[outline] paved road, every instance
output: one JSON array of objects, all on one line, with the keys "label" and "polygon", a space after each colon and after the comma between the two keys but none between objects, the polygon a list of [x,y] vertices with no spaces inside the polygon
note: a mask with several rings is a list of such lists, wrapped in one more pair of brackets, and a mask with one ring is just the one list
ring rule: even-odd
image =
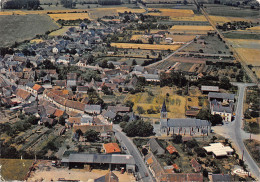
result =
[{"label": "paved road", "polygon": [[[141,178],[140,181],[147,182],[151,182],[155,181],[155,180],[150,173],[146,165],[145,164],[143,159],[140,153],[136,147],[133,143],[132,140],[127,137],[124,133],[119,130],[121,130],[119,126],[117,125],[113,125],[115,133],[116,136],[118,140],[121,144],[122,145],[126,147],[128,151],[126,152],[129,153],[134,157],[134,158],[139,171],[138,173],[138,177]],[[146,178],[145,174],[149,174],[148,175]]]},{"label": "paved road", "polygon": [[231,123],[224,125],[226,126],[219,126],[211,128],[217,133],[224,135],[230,139],[235,145],[237,149],[238,154],[242,157],[242,154],[244,150],[244,155],[243,157],[245,162],[248,166],[248,168],[253,176],[257,178],[257,182],[258,181],[260,180],[260,172],[258,167],[256,163],[250,155],[245,146],[243,140],[246,139],[246,136],[249,136],[244,134],[245,133],[242,129],[243,120],[243,105],[245,90],[247,86],[251,86],[256,84],[235,83],[233,83],[233,84],[238,86],[239,92],[239,94],[237,100],[237,104],[235,120]]}]

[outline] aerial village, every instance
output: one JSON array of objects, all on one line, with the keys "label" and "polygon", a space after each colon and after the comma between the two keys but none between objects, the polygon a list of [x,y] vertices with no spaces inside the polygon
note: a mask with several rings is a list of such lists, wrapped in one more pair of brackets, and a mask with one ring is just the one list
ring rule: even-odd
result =
[{"label": "aerial village", "polygon": [[[90,182],[147,181],[165,182],[172,181],[250,181],[259,179],[253,170],[244,148],[240,147],[239,141],[245,139],[249,147],[251,142],[256,140],[251,134],[253,129],[259,127],[247,122],[249,118],[258,122],[259,116],[258,98],[254,99],[259,90],[253,79],[257,75],[252,75],[237,59],[232,49],[208,21],[196,21],[190,24],[196,28],[200,25],[203,29],[181,29],[181,22],[174,22],[173,26],[164,22],[170,21],[165,9],[148,8],[149,2],[142,1],[132,4],[135,8],[119,8],[118,13],[111,12],[106,15],[90,9],[85,12],[73,12],[73,14],[89,14],[83,19],[68,20],[54,17],[63,14],[49,11],[48,15],[61,26],[43,35],[37,35],[34,39],[17,44],[13,47],[1,49],[0,64],[0,119],[1,165],[9,159],[13,159],[26,169],[24,173],[17,169],[17,178],[12,180],[8,173],[9,169],[2,168],[2,178],[6,180],[45,181],[86,181]],[[257,27],[259,22],[253,20],[244,26]],[[204,10],[198,4],[194,4],[195,10],[201,12],[205,17]],[[244,121],[244,130],[236,123]],[[236,27],[242,30],[249,27]],[[161,12],[161,16],[152,16]]]}]

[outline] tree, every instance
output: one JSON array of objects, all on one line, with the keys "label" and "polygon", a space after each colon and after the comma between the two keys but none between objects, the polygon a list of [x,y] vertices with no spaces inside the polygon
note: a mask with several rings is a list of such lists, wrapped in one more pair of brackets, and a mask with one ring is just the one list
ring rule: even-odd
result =
[{"label": "tree", "polygon": [[154,42],[154,38],[152,37],[148,39],[149,44],[153,44]]},{"label": "tree", "polygon": [[231,88],[232,86],[230,82],[229,77],[228,79],[225,75],[220,81],[220,87],[227,90]]},{"label": "tree", "polygon": [[138,120],[136,121],[135,121],[128,123],[127,124],[123,130],[127,135],[127,136],[132,137],[136,136],[145,137],[150,136],[154,134],[153,130],[153,126],[149,122],[145,122],[142,120]]},{"label": "tree", "polygon": [[145,157],[148,153],[148,150],[146,148],[142,148],[142,153]]},{"label": "tree", "polygon": [[65,124],[65,118],[62,116],[60,116],[58,122],[60,124],[64,126]]},{"label": "tree", "polygon": [[114,69],[115,67],[113,63],[111,61],[108,66],[109,69]]},{"label": "tree", "polygon": [[210,120],[210,121],[212,124],[212,126],[215,126],[219,124],[223,124],[223,122],[221,121],[223,121],[222,117],[218,114],[214,114],[216,115],[211,115]]},{"label": "tree", "polygon": [[200,147],[196,147],[194,150],[197,154],[199,157],[205,157],[206,156],[205,151],[204,149]]},{"label": "tree", "polygon": [[211,140],[214,144],[217,139],[216,135],[215,137],[214,135],[211,139]]},{"label": "tree", "polygon": [[90,130],[92,129],[88,130],[84,133],[84,137],[88,139],[86,140],[90,142],[95,142],[95,141],[99,140],[99,132],[97,132],[94,130]]},{"label": "tree", "polygon": [[198,144],[196,140],[189,140],[191,141],[187,141],[186,146],[189,148],[193,148],[197,146],[198,146]]},{"label": "tree", "polygon": [[182,137],[183,136],[174,134],[173,137],[173,142],[177,144],[182,143]]},{"label": "tree", "polygon": [[79,137],[82,136],[83,136],[83,132],[79,129],[76,130],[76,135],[77,133]]},{"label": "tree", "polygon": [[137,65],[137,63],[135,59],[134,58],[132,62],[132,66],[133,66]]},{"label": "tree", "polygon": [[36,116],[32,115],[28,117],[27,120],[30,124],[35,125],[38,123],[38,118]]},{"label": "tree", "polygon": [[145,112],[145,111],[142,106],[137,106],[137,112],[140,114],[144,114]]}]

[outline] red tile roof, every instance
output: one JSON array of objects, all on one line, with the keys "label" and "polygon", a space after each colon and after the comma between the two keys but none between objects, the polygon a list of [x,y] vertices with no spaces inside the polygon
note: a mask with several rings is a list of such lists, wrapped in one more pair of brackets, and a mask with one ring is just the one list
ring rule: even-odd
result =
[{"label": "red tile roof", "polygon": [[177,150],[174,146],[170,145],[166,148],[170,154],[177,153],[179,152]]},{"label": "red tile roof", "polygon": [[36,84],[31,88],[37,91],[38,91],[43,88],[42,87],[42,86],[38,84]]},{"label": "red tile roof", "polygon": [[108,143],[103,145],[105,150],[107,154],[110,153],[120,153],[121,151],[121,150],[118,145],[117,143]]},{"label": "red tile roof", "polygon": [[63,115],[64,113],[64,111],[59,109],[56,109],[55,113],[54,111],[54,116],[59,117]]},{"label": "red tile roof", "polygon": [[16,94],[16,95],[24,100],[27,100],[30,96],[31,94],[28,92],[22,89],[17,89]]}]

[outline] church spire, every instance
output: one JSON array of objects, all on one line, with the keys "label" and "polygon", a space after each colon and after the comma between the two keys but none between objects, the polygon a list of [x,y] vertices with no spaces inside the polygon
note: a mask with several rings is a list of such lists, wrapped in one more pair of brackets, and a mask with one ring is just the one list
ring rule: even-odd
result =
[{"label": "church spire", "polygon": [[161,110],[161,117],[162,119],[166,119],[167,117],[167,111],[166,104],[165,100],[164,100]]}]

